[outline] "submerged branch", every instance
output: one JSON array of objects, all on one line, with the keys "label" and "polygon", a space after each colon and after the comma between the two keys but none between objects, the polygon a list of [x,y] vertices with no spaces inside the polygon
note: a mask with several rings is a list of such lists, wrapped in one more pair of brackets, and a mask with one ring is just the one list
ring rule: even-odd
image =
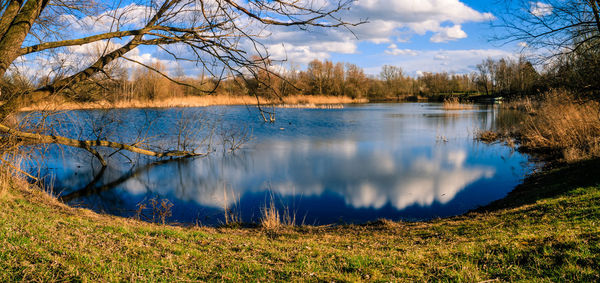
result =
[{"label": "submerged branch", "polygon": [[187,151],[183,151],[177,150],[161,152],[154,151],[131,145],[109,141],[101,140],[78,140],[60,136],[39,134],[26,132],[14,129],[0,123],[0,133],[8,134],[20,139],[38,143],[51,144],[58,144],[81,148],[88,151],[98,158],[102,166],[106,166],[107,162],[99,152],[93,147],[104,147],[118,149],[160,158],[163,157],[181,157],[202,156],[206,154]]}]

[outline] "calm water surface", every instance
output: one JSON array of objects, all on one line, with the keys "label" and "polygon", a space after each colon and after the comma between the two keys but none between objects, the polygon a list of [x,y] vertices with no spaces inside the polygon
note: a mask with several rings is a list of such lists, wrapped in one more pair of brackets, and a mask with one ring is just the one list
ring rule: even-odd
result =
[{"label": "calm water surface", "polygon": [[[180,160],[165,160],[161,162],[123,152],[113,153],[108,166],[104,171],[86,151],[51,146],[44,150],[45,159],[32,159],[31,170],[40,170],[55,192],[70,204],[120,216],[135,216],[141,203],[150,208],[152,199],[168,199],[172,204],[170,222],[216,225],[224,222],[224,208],[248,222],[257,221],[265,204],[272,202],[281,210],[287,209],[301,222],[308,224],[362,223],[383,218],[395,220],[421,220],[457,215],[504,197],[532,168],[526,157],[501,144],[488,145],[472,140],[475,130],[492,128],[499,111],[493,106],[478,106],[473,110],[445,111],[440,104],[420,103],[400,104],[370,104],[346,107],[342,109],[277,109],[277,120],[274,124],[262,123],[255,109],[239,106],[178,109],[134,109],[106,111],[72,111],[51,119],[61,120],[60,128],[64,134],[78,138],[108,137],[129,143],[144,138],[154,143],[173,144],[178,140],[206,146],[210,141],[212,153],[207,157]],[[232,134],[237,137],[242,132],[253,138],[233,153],[224,152],[221,144]],[[199,134],[187,139],[179,134],[181,127]],[[145,209],[140,212],[143,219],[152,219],[152,209]],[[211,133],[212,139],[200,140]]]}]

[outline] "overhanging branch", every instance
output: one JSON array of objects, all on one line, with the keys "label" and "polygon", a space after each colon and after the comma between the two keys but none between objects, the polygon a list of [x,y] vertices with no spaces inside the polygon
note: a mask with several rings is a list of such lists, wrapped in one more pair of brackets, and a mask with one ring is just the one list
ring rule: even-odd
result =
[{"label": "overhanging branch", "polygon": [[14,129],[0,123],[0,132],[14,137],[19,139],[37,143],[48,144],[58,144],[85,149],[97,157],[103,166],[107,166],[107,163],[99,152],[94,147],[103,147],[124,150],[149,156],[153,156],[158,158],[165,157],[182,157],[203,156],[207,154],[187,151],[174,150],[172,151],[158,152],[132,145],[102,140],[80,140],[54,135],[46,135],[26,132]]}]

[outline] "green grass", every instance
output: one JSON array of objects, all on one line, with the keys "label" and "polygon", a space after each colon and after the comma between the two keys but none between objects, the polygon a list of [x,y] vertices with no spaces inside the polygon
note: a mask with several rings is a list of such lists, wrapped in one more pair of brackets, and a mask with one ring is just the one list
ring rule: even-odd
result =
[{"label": "green grass", "polygon": [[0,188],[0,281],[241,281],[480,281],[496,279],[506,281],[600,281],[600,173],[600,161],[588,161],[551,170],[533,176],[506,198],[463,216],[426,222],[411,223],[382,221],[365,225],[326,227],[287,227],[272,230],[257,228],[189,228],[164,226],[93,213],[87,210],[67,207],[39,190],[29,188],[21,181],[9,177]]}]

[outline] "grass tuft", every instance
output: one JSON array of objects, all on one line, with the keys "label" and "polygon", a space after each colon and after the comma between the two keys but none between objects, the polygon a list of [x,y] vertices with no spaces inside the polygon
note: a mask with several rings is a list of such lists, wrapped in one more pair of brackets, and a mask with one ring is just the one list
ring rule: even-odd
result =
[{"label": "grass tuft", "polygon": [[482,141],[486,143],[493,143],[497,141],[500,137],[500,136],[497,132],[493,131],[478,131],[476,134],[476,139]]},{"label": "grass tuft", "polygon": [[296,224],[296,214],[290,210],[289,206],[284,206],[283,213],[280,213],[276,206],[275,202],[275,198],[273,194],[270,194],[270,199],[264,206],[261,210],[260,226],[268,230],[276,230],[283,227],[294,227]]}]

